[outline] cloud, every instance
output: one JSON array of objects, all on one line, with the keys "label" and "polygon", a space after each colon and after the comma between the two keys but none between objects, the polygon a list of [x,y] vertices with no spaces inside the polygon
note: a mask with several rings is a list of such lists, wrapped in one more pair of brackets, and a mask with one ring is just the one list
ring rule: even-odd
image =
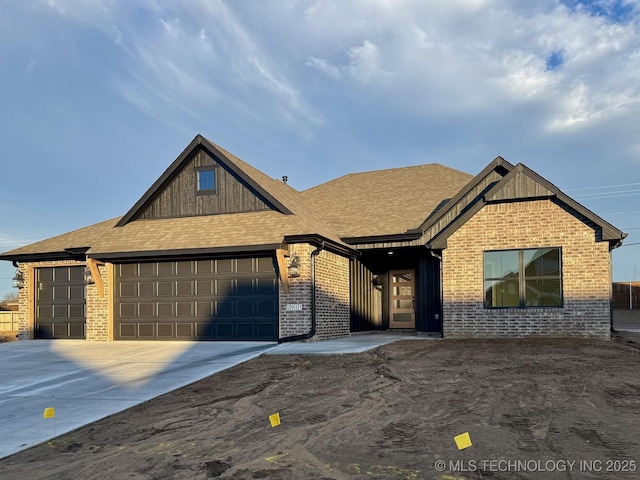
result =
[{"label": "cloud", "polygon": [[[252,120],[296,129],[305,124],[318,125],[323,121],[280,67],[252,36],[225,2],[205,0],[147,2],[137,6],[124,2],[106,1],[94,3],[75,2],[71,5],[50,0],[48,4],[52,12],[95,29],[112,39],[121,49],[120,72],[110,72],[114,86],[125,99],[147,114],[162,121],[172,117],[172,112],[187,116],[199,123],[216,112],[245,112],[240,115]],[[251,104],[257,113],[244,106]]]}]

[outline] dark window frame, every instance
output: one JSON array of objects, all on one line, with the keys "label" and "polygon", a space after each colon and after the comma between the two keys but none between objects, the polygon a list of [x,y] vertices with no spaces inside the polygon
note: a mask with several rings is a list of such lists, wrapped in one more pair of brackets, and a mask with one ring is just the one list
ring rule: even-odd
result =
[{"label": "dark window frame", "polygon": [[[218,174],[216,166],[203,166],[195,168],[195,185],[196,195],[208,195],[217,194],[218,191],[217,186]],[[209,172],[209,171],[213,173],[213,188],[201,189],[200,174],[203,172]]]},{"label": "dark window frame", "polygon": [[[562,255],[562,247],[554,246],[546,247],[514,249],[488,250],[483,251],[483,304],[485,309],[556,309],[564,307]],[[489,305],[487,301],[487,282],[504,281],[508,276],[497,277],[495,276],[487,276],[486,266],[487,262],[486,254],[491,253],[500,253],[503,252],[517,252],[518,256],[518,270],[517,274],[518,296],[518,305],[501,305],[497,306]],[[525,252],[535,252],[543,250],[558,250],[558,273],[549,275],[526,275]],[[559,305],[527,305],[527,281],[532,282],[542,280],[559,281]]]}]

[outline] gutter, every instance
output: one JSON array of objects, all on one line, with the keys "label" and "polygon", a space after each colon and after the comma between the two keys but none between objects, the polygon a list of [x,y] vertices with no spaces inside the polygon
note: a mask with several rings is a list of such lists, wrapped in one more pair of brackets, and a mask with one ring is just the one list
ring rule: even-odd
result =
[{"label": "gutter", "polygon": [[325,247],[325,242],[322,240],[319,247],[311,253],[310,257],[311,263],[311,327],[310,331],[304,334],[290,336],[278,339],[278,343],[292,342],[295,341],[307,340],[311,338],[315,335],[317,322],[316,315],[316,292],[315,269],[315,258]]}]

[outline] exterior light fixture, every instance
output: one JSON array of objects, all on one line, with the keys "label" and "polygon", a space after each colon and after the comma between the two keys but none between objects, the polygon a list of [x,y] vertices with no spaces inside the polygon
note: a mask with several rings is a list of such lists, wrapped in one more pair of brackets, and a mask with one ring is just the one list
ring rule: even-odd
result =
[{"label": "exterior light fixture", "polygon": [[15,275],[12,280],[12,284],[14,288],[16,288],[20,289],[24,287],[25,283],[25,281],[23,273],[18,269],[17,268]]},{"label": "exterior light fixture", "polygon": [[299,257],[295,254],[294,253],[291,257],[290,263],[288,269],[288,273],[290,278],[295,278],[300,276],[300,272],[299,270],[300,264]]},{"label": "exterior light fixture", "polygon": [[85,266],[84,273],[84,281],[86,285],[90,285],[95,283],[90,269],[88,268],[90,267]]}]

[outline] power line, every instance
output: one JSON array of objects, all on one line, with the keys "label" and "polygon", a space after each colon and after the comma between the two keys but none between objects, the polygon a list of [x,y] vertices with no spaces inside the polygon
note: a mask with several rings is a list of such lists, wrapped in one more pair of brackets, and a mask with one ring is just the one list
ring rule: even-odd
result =
[{"label": "power line", "polygon": [[611,188],[624,187],[631,186],[640,185],[640,181],[636,183],[631,183],[615,185],[600,186],[588,187],[583,187],[568,189],[565,191],[589,190],[596,189]]}]

